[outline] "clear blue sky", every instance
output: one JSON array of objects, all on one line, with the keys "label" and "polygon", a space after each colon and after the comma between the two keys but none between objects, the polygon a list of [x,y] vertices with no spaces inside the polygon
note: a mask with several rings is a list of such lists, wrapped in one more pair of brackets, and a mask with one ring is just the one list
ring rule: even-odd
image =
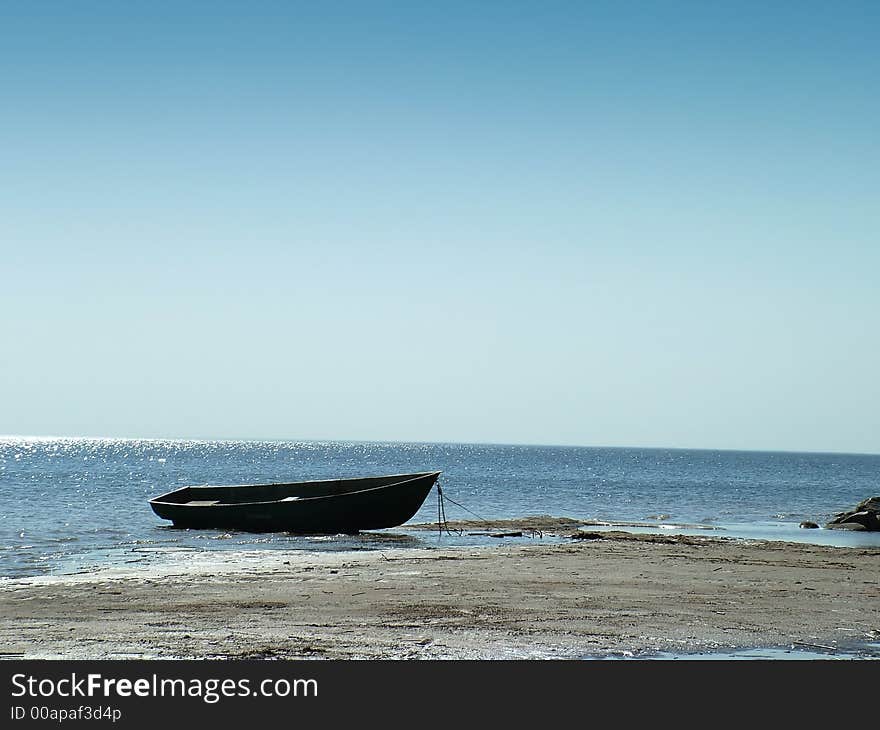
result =
[{"label": "clear blue sky", "polygon": [[880,452],[880,93],[880,3],[706,2],[348,2],[31,2],[0,5],[0,244],[2,248],[0,434],[452,441]]}]

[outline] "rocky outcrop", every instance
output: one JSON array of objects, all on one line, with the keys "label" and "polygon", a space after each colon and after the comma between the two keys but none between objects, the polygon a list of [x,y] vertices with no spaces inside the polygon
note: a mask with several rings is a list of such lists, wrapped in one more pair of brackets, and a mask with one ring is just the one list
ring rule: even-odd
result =
[{"label": "rocky outcrop", "polygon": [[830,522],[826,524],[826,528],[836,529],[880,531],[880,496],[873,496],[859,503],[853,510],[837,514]]},{"label": "rocky outcrop", "polygon": [[875,496],[867,499],[857,505],[856,511],[871,511],[875,513],[880,513],[880,496]]},{"label": "rocky outcrop", "polygon": [[817,523],[810,521],[804,521],[799,524],[799,528],[810,529],[816,529],[820,527]]}]

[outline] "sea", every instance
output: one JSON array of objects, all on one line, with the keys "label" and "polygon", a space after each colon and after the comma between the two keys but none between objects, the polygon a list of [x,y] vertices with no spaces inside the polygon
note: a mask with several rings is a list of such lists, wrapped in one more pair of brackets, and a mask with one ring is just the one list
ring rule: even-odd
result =
[{"label": "sea", "polygon": [[[413,529],[411,523],[437,523],[437,495],[435,489],[411,522],[401,527],[350,536],[310,536],[176,529],[156,516],[148,505],[149,498],[185,485],[267,483],[440,470],[447,519],[480,521],[547,515],[612,526],[624,522],[631,531],[701,534],[747,540],[787,540],[849,547],[880,546],[880,534],[798,528],[803,520],[820,524],[880,491],[880,455],[423,443],[162,440],[0,437],[0,578],[74,574],[104,568],[137,566],[219,550],[259,551],[278,550],[392,550],[399,547],[447,547],[459,544],[500,544],[481,530],[458,533]],[[505,541],[554,539],[529,532]]]}]

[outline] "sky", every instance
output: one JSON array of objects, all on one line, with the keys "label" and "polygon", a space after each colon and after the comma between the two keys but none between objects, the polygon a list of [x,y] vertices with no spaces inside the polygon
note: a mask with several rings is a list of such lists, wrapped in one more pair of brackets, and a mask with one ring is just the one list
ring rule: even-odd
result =
[{"label": "sky", "polygon": [[880,453],[880,240],[880,5],[875,3],[533,2],[30,2],[0,3],[0,435],[474,442]]}]

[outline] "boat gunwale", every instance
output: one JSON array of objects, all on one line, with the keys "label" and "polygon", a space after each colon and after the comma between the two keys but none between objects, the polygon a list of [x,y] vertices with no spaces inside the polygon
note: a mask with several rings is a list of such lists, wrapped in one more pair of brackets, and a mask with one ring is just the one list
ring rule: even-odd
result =
[{"label": "boat gunwale", "polygon": [[307,485],[334,482],[357,481],[379,478],[409,477],[405,479],[374,487],[339,493],[300,497],[292,502],[299,503],[314,500],[337,498],[380,490],[395,486],[403,485],[416,480],[431,476],[439,477],[442,471],[404,474],[383,475],[379,477],[352,477],[340,479],[332,479],[310,480],[299,482],[284,482],[257,484],[227,485],[207,485],[187,486],[171,491],[149,500],[150,504],[161,504],[175,507],[206,508],[236,507],[254,505],[277,504],[284,502],[285,498],[260,501],[211,504],[196,504],[166,501],[161,501],[166,497],[191,489],[239,488]]}]

